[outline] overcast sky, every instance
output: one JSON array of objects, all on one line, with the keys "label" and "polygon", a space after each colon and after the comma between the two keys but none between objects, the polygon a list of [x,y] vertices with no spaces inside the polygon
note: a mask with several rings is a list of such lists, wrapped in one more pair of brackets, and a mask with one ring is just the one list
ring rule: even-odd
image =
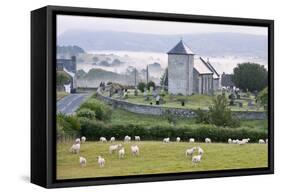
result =
[{"label": "overcast sky", "polygon": [[57,18],[57,36],[64,32],[68,30],[77,29],[83,29],[95,31],[103,31],[107,30],[116,31],[135,32],[139,33],[162,34],[177,34],[200,33],[228,32],[246,33],[248,34],[261,35],[267,35],[267,27],[253,27],[233,25],[224,25],[208,24],[190,23],[159,21],[146,20],[126,19],[107,18],[95,17],[78,16],[74,16],[58,15]]}]

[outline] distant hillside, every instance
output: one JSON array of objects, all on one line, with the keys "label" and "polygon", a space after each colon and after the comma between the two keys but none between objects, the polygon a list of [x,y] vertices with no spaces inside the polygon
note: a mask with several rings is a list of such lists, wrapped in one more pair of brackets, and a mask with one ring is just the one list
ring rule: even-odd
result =
[{"label": "distant hillside", "polygon": [[82,53],[86,53],[85,52],[82,48],[75,45],[73,46],[59,46],[58,44],[57,49],[57,54],[58,58],[68,58],[72,56],[76,56]]},{"label": "distant hillside", "polygon": [[62,33],[58,38],[58,45],[78,45],[87,51],[96,50],[140,51],[157,52],[168,52],[179,40],[182,37],[186,43],[190,46],[195,53],[202,55],[206,55],[210,56],[214,55],[251,56],[266,56],[267,52],[267,38],[266,36],[237,33],[217,33],[195,34],[171,35],[162,35],[138,33],[107,31],[98,31],[76,30],[72,30]]}]

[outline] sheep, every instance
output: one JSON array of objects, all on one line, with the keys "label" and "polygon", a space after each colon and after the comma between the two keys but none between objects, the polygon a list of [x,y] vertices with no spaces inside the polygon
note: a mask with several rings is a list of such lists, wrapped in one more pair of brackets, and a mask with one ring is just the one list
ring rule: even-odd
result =
[{"label": "sheep", "polygon": [[168,137],[169,138],[164,138],[163,141],[163,143],[169,143],[170,142],[170,138]]},{"label": "sheep", "polygon": [[211,143],[211,139],[209,138],[205,138],[205,143]]},{"label": "sheep", "polygon": [[81,156],[79,158],[79,162],[82,167],[86,166],[87,161],[86,158],[85,158]]},{"label": "sheep", "polygon": [[131,137],[127,135],[126,135],[124,139],[125,142],[127,142],[131,141]]},{"label": "sheep", "polygon": [[135,136],[135,141],[140,141],[140,136]]},{"label": "sheep", "polygon": [[189,141],[189,143],[194,143],[195,141],[195,139],[194,138],[190,138]]},{"label": "sheep", "polygon": [[180,136],[179,138],[178,136],[176,139],[176,142],[180,142],[181,140]]},{"label": "sheep", "polygon": [[100,137],[100,142],[104,143],[108,141],[107,140],[105,137]]},{"label": "sheep", "polygon": [[238,140],[239,141],[237,138],[236,140],[232,140],[233,145],[234,144],[238,144]]},{"label": "sheep", "polygon": [[84,136],[81,137],[81,142],[84,143],[86,142],[86,137]]},{"label": "sheep", "polygon": [[80,144],[81,141],[80,138],[76,138],[78,139],[75,139],[75,144]]},{"label": "sheep", "polygon": [[111,137],[110,140],[111,144],[113,142],[115,142],[115,137]]},{"label": "sheep", "polygon": [[202,155],[197,155],[192,157],[192,162],[193,164],[198,163],[201,161]]},{"label": "sheep", "polygon": [[259,139],[259,144],[265,144],[265,141],[263,139]]},{"label": "sheep", "polygon": [[124,158],[125,154],[125,150],[123,146],[119,151],[118,153],[119,155],[119,159],[122,158]]},{"label": "sheep", "polygon": [[232,144],[233,143],[231,138],[229,138],[228,141],[229,144]]},{"label": "sheep", "polygon": [[116,151],[123,146],[121,144],[117,144],[115,145],[110,145],[109,148],[109,153],[111,154],[115,151]]},{"label": "sheep", "polygon": [[133,145],[132,144],[131,149],[133,156],[138,156],[139,154],[139,147],[137,145]]},{"label": "sheep", "polygon": [[242,139],[242,141],[246,142],[244,143],[249,143],[250,139],[251,138],[246,138],[248,139]]},{"label": "sheep", "polygon": [[73,144],[70,149],[70,152],[75,153],[73,154],[78,154],[80,151],[80,143],[76,143],[78,144]]},{"label": "sheep", "polygon": [[100,168],[104,167],[105,163],[105,159],[103,157],[99,156],[98,157],[98,163],[100,167]]},{"label": "sheep", "polygon": [[268,144],[268,139],[266,139],[266,144]]},{"label": "sheep", "polygon": [[200,155],[203,155],[204,151],[201,147],[197,147],[198,151],[199,156]]},{"label": "sheep", "polygon": [[237,144],[240,145],[244,145],[248,142],[245,140],[240,140],[242,141],[238,140]]},{"label": "sheep", "polygon": [[192,156],[196,149],[196,147],[191,147],[193,148],[187,149],[185,153],[186,157],[191,156]]}]

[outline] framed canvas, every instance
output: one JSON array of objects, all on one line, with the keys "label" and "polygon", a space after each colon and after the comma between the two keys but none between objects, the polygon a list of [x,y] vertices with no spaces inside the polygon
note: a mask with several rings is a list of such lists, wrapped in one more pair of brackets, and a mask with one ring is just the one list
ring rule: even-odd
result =
[{"label": "framed canvas", "polygon": [[274,108],[273,104],[274,40],[274,21],[268,20],[207,16],[83,8],[49,6],[31,11],[31,182],[47,188],[142,182],[266,174],[272,174],[274,170]]}]

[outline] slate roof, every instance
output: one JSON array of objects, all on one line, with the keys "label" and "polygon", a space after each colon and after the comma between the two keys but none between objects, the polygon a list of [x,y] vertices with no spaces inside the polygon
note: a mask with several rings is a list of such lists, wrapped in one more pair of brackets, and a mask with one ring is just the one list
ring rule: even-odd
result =
[{"label": "slate roof", "polygon": [[204,61],[201,57],[194,57],[194,67],[200,75],[201,74],[213,74],[213,72],[208,67]]},{"label": "slate roof", "polygon": [[215,79],[219,79],[220,77],[220,76],[215,69],[207,59],[207,61],[205,60],[201,57],[200,56],[201,61],[202,59],[205,64],[210,70],[211,71],[213,72],[213,78]]},{"label": "slate roof", "polygon": [[167,54],[174,54],[189,55],[194,55],[194,53],[181,39],[180,41],[175,47],[170,50]]}]

